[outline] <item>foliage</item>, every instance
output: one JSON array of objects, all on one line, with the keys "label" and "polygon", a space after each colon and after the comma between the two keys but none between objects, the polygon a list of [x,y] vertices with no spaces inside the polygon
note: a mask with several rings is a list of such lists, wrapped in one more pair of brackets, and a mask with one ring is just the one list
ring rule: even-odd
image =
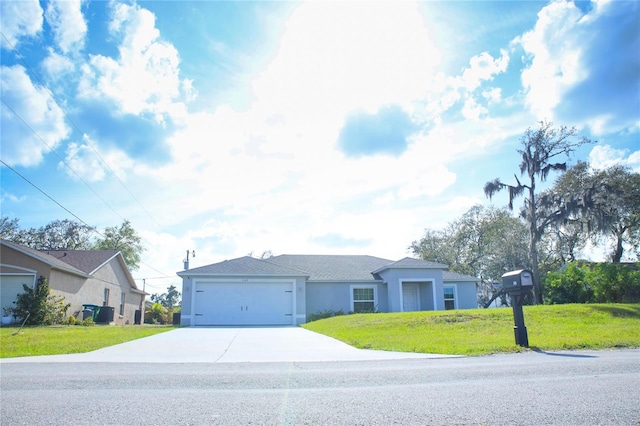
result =
[{"label": "foliage", "polygon": [[640,303],[640,270],[629,265],[608,263],[584,264],[574,262],[569,264],[561,271],[547,274],[544,287],[545,293],[545,302],[552,304],[575,303]]},{"label": "foliage", "polygon": [[600,263],[592,266],[588,271],[586,275],[586,280],[593,290],[594,294],[594,301],[598,303],[635,303],[640,302],[640,272],[637,268],[640,264],[636,264],[636,268],[632,268],[626,265],[607,263]]},{"label": "foliage", "polygon": [[512,216],[508,210],[492,207],[474,206],[461,217],[448,224],[444,230],[438,231],[427,229],[424,236],[418,241],[414,241],[410,247],[414,254],[422,259],[447,264],[451,271],[481,278],[481,285],[478,302],[483,306],[493,295],[493,282],[500,282],[502,274],[508,271],[530,267],[528,261],[527,231],[523,221]]},{"label": "foliage", "polygon": [[547,274],[544,283],[544,288],[545,302],[551,304],[584,303],[592,302],[594,296],[593,289],[587,284],[586,277],[587,271],[583,268],[579,267],[577,263],[569,263],[564,271],[560,272],[551,272]]},{"label": "foliage", "polygon": [[[172,330],[172,326],[125,325],[127,326],[89,327],[57,326],[53,327],[25,327],[17,335],[15,327],[0,327],[0,358],[62,354],[83,353]],[[86,320],[81,325],[89,325],[85,324]]]},{"label": "foliage", "polygon": [[155,302],[160,304],[168,310],[172,310],[180,304],[181,298],[181,294],[173,284],[167,288],[167,292],[162,294],[154,294],[150,297],[152,302]]},{"label": "foliage", "polygon": [[62,324],[65,320],[65,314],[71,304],[64,304],[64,298],[51,293],[48,283],[45,278],[42,283],[37,283],[34,289],[23,283],[24,292],[17,295],[16,301],[12,302],[16,305],[12,310],[14,315],[20,320],[26,320],[26,325],[43,325]]},{"label": "foliage", "polygon": [[342,310],[335,311],[331,310],[323,310],[325,311],[320,311],[314,314],[309,315],[308,321],[310,322],[332,317],[344,315],[344,311]]},{"label": "foliage", "polygon": [[116,250],[120,251],[128,267],[132,270],[138,270],[141,260],[141,253],[145,250],[141,243],[142,239],[131,225],[130,221],[126,220],[118,227],[106,227],[103,233],[104,239],[98,239],[93,248],[100,250]]},{"label": "foliage", "polygon": [[95,228],[80,222],[74,221],[68,219],[60,220],[55,220],[44,226],[38,228],[20,229],[19,224],[19,219],[10,220],[7,216],[3,216],[0,221],[0,238],[2,238],[25,246],[39,250],[87,250],[91,248],[91,236],[95,232]]},{"label": "foliage", "polygon": [[159,323],[163,324],[167,323],[168,317],[168,309],[163,306],[159,303],[155,302],[151,307],[149,311],[152,323],[155,324]]},{"label": "foliage", "polygon": [[506,189],[509,194],[508,208],[513,211],[514,200],[526,193],[523,206],[519,215],[525,220],[529,229],[529,254],[534,276],[534,290],[537,302],[542,304],[542,297],[537,244],[542,238],[547,227],[557,219],[556,215],[543,215],[539,210],[537,183],[546,181],[551,171],[565,171],[567,167],[566,162],[555,163],[557,156],[567,156],[578,147],[591,141],[583,137],[576,141],[572,140],[577,134],[577,129],[564,127],[554,128],[553,123],[543,121],[537,130],[527,129],[521,140],[522,148],[517,151],[521,156],[522,160],[519,166],[521,176],[526,178],[523,184],[515,174],[516,186],[503,183],[497,178],[485,184],[484,189],[485,195],[491,199],[496,193]]},{"label": "foliage", "polygon": [[[402,313],[361,314],[329,318],[301,325],[302,327],[340,340],[359,348],[408,352],[467,355],[482,355],[501,352],[517,352],[526,350],[514,344],[512,309],[505,308],[471,310],[406,312]],[[640,347],[640,304],[595,304],[587,305],[524,306],[524,313],[531,346],[541,350],[594,349],[628,347]]]}]

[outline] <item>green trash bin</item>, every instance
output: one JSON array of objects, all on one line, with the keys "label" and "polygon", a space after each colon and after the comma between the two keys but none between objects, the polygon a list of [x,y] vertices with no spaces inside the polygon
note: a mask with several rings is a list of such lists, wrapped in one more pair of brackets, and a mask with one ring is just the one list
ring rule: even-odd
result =
[{"label": "green trash bin", "polygon": [[[86,312],[86,310],[90,310],[93,312],[92,316],[92,320],[96,323],[100,312],[101,306],[92,304],[83,304],[83,307]],[[83,319],[85,319],[84,316]]]}]

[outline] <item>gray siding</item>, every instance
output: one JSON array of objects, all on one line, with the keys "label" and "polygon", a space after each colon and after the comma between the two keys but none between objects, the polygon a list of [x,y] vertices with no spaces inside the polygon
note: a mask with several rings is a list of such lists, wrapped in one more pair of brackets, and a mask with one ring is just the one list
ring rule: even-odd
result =
[{"label": "gray siding", "polygon": [[455,284],[456,288],[457,296],[457,309],[473,309],[478,308],[477,293],[477,287],[475,282],[450,282],[448,281],[443,284],[447,285],[451,284]]},{"label": "gray siding", "polygon": [[362,285],[373,286],[376,288],[377,302],[377,310],[380,312],[388,312],[388,301],[386,285],[378,282],[355,282],[308,282],[306,286],[307,294],[306,308],[307,318],[311,315],[326,311],[342,311],[346,314],[352,310],[351,303],[351,287],[354,285]]},{"label": "gray siding", "polygon": [[420,281],[432,281],[435,286],[436,299],[434,304],[433,297],[433,288],[430,286],[421,286],[421,304],[422,310],[440,310],[444,309],[443,281],[441,269],[388,269],[379,273],[388,286],[388,312],[402,312],[401,295],[401,282],[404,280],[413,282]]}]

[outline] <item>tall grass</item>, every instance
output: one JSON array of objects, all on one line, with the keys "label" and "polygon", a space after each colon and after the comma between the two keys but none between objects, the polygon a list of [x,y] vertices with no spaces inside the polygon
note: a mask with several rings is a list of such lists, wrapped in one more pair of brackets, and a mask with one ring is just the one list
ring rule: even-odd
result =
[{"label": "tall grass", "polygon": [[[450,311],[364,314],[333,317],[305,324],[304,328],[330,336],[360,348],[394,351],[470,355],[480,355],[501,352],[515,352],[524,350],[515,344],[512,308]],[[598,349],[618,347],[640,347],[640,304],[607,304],[575,305],[528,306],[523,309],[531,348],[546,350],[579,349]]]}]

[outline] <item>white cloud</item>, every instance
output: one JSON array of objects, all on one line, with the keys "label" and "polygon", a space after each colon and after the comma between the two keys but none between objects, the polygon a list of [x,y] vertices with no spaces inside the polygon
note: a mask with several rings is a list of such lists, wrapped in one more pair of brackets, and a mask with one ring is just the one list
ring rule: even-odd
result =
[{"label": "white cloud", "polygon": [[585,14],[572,2],[554,1],[540,10],[535,28],[515,39],[513,44],[522,46],[531,63],[521,74],[522,83],[526,91],[526,102],[538,119],[565,122],[580,126],[587,125],[595,135],[627,129],[640,129],[640,120],[637,113],[640,106],[638,95],[640,60],[640,33],[636,30],[640,24],[639,6],[637,2],[600,1],[592,3],[592,9]]},{"label": "white cloud", "polygon": [[43,11],[38,0],[26,0],[24,1],[4,1],[0,2],[0,28],[2,28],[2,33],[4,37],[0,37],[0,45],[5,49],[10,49],[5,40],[5,37],[15,48],[21,37],[31,37],[36,35],[42,30],[43,16]]},{"label": "white cloud", "polygon": [[53,0],[48,5],[45,13],[45,17],[53,32],[55,40],[60,50],[64,53],[68,53],[73,49],[82,48],[87,29],[87,25],[81,11],[81,0]]},{"label": "white cloud", "polygon": [[9,165],[34,166],[39,164],[43,158],[43,154],[54,148],[69,135],[70,131],[64,120],[64,114],[49,95],[46,89],[33,85],[24,68],[18,65],[10,67],[0,67],[1,95],[3,100],[1,117],[2,125],[0,131],[1,135],[2,157]]},{"label": "white cloud", "polygon": [[50,50],[48,56],[42,61],[42,66],[46,71],[49,77],[49,79],[54,80],[64,79],[69,73],[73,72],[75,68],[75,64],[67,57]]},{"label": "white cloud", "polygon": [[[67,146],[65,162],[59,162],[58,168],[65,171],[68,175],[74,179],[80,179],[90,182],[95,182],[103,180],[108,173],[113,172],[120,180],[124,181],[126,177],[126,171],[133,167],[133,161],[123,152],[119,150],[113,150],[107,153],[99,152],[97,144],[90,139],[88,135],[83,135],[83,144],[71,143]],[[105,161],[109,166],[105,165]]]},{"label": "white cloud", "polygon": [[180,87],[185,87],[188,91],[187,95],[192,97],[193,93],[188,82],[182,83],[179,77],[179,55],[174,46],[159,39],[159,32],[155,25],[155,16],[149,11],[137,5],[115,4],[113,14],[109,27],[113,34],[122,37],[122,43],[119,48],[119,58],[115,59],[99,55],[91,56],[89,65],[83,66],[83,78],[79,88],[81,96],[92,98],[106,97],[114,101],[122,113],[132,114],[149,113],[153,114],[159,122],[163,122],[165,115],[169,114],[176,118],[184,114],[184,106],[175,102],[181,95]]},{"label": "white cloud", "polygon": [[636,172],[640,174],[640,150],[631,153],[627,150],[613,148],[609,145],[597,145],[590,151],[588,160],[592,168],[601,170],[602,169],[606,169],[616,165],[624,165],[629,167]]},{"label": "white cloud", "polygon": [[509,56],[507,51],[502,49],[500,58],[493,58],[488,52],[484,52],[471,58],[470,61],[470,67],[464,70],[461,79],[461,85],[469,91],[473,91],[477,89],[483,81],[487,81],[492,79],[497,74],[505,72],[509,63]]}]

